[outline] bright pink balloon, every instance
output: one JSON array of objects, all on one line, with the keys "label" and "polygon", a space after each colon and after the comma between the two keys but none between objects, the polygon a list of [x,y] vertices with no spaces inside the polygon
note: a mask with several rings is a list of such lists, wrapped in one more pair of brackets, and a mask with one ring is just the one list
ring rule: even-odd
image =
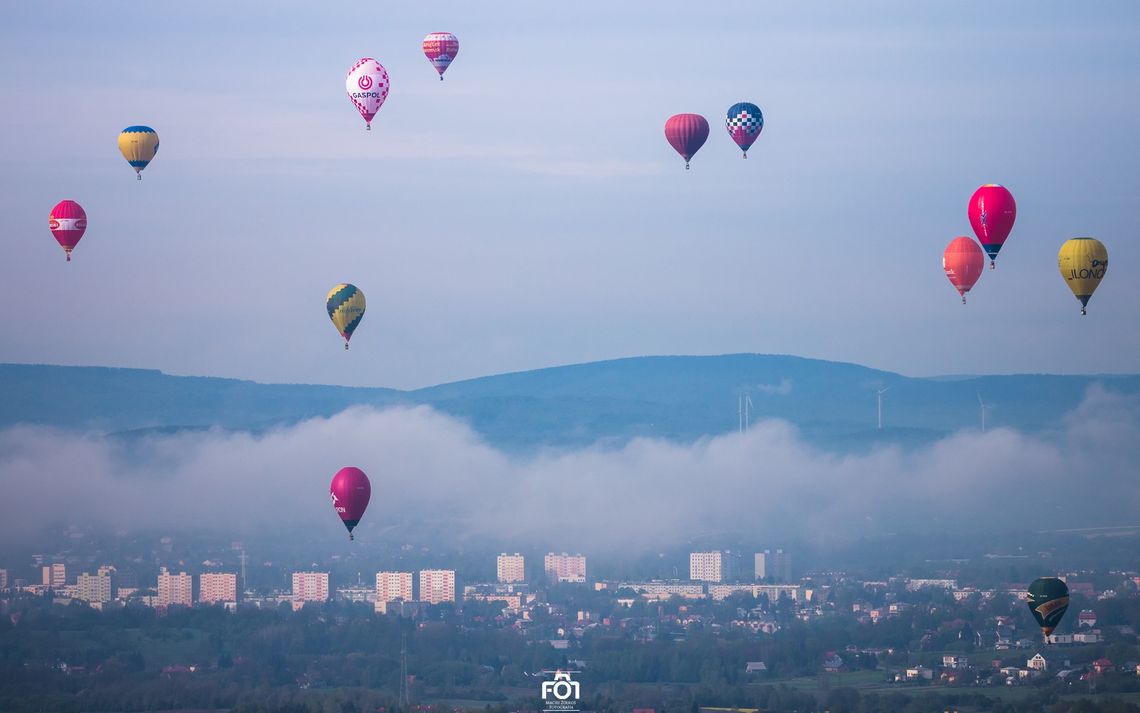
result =
[{"label": "bright pink balloon", "polygon": [[689,161],[703,145],[709,136],[709,123],[703,116],[696,114],[678,114],[669,118],[665,125],[665,135],[669,143],[682,157],[685,161],[685,168],[689,169]]},{"label": "bright pink balloon", "polygon": [[64,200],[55,205],[49,215],[49,227],[56,240],[65,251],[67,261],[71,261],[71,253],[84,234],[87,226],[87,217],[85,211],[77,202],[70,200]]},{"label": "bright pink balloon", "polygon": [[976,236],[991,260],[991,270],[995,264],[995,258],[1012,230],[1016,217],[1016,204],[1012,195],[1006,188],[998,184],[987,184],[978,188],[971,198],[968,208],[968,217]]},{"label": "bright pink balloon", "polygon": [[342,520],[350,535],[350,540],[354,539],[351,531],[357,526],[367,507],[370,499],[371,489],[369,480],[363,471],[355,467],[344,467],[333,476],[330,486],[330,494],[333,506],[338,515]]}]

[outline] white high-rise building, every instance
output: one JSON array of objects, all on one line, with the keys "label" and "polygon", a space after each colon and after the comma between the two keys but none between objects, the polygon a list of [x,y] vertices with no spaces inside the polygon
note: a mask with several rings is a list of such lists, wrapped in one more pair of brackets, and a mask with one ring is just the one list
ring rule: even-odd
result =
[{"label": "white high-rise building", "polygon": [[65,586],[67,577],[65,564],[61,563],[46,565],[42,567],[43,585],[55,589],[59,589]]},{"label": "white high-rise building", "polygon": [[92,575],[88,573],[82,573],[77,578],[76,598],[91,603],[103,603],[111,601],[112,595],[111,578],[109,574],[100,574]]},{"label": "white high-rise building", "polygon": [[544,570],[547,578],[557,582],[586,582],[586,557],[579,554],[574,555],[549,553],[544,557]]},{"label": "white high-rise building", "polygon": [[183,571],[176,575],[168,572],[164,566],[158,575],[157,598],[156,602],[158,607],[163,607],[175,604],[191,606],[193,602],[193,585],[192,576]]},{"label": "white high-rise building", "polygon": [[318,572],[295,572],[292,576],[292,605],[294,610],[299,610],[307,602],[327,602],[329,597],[328,573]]},{"label": "white high-rise building", "polygon": [[422,570],[419,574],[419,600],[431,604],[438,604],[444,602],[455,602],[455,570]]},{"label": "white high-rise building", "polygon": [[236,603],[237,581],[235,573],[204,573],[199,576],[199,604]]},{"label": "white high-rise building", "polygon": [[386,571],[376,573],[376,595],[374,607],[377,612],[386,613],[390,602],[400,600],[406,602],[413,601],[413,576],[411,572]]},{"label": "white high-rise building", "polygon": [[725,553],[718,551],[711,551],[707,552],[696,552],[690,553],[690,581],[722,582],[726,580],[726,558]]},{"label": "white high-rise building", "polygon": [[787,583],[792,581],[790,556],[781,549],[776,549],[775,551],[769,550],[755,554],[755,580],[764,580],[769,578],[776,583]]},{"label": "white high-rise building", "polygon": [[524,564],[524,559],[523,555],[517,553],[513,554],[508,554],[504,553],[497,556],[497,578],[500,583],[512,583],[525,581]]}]

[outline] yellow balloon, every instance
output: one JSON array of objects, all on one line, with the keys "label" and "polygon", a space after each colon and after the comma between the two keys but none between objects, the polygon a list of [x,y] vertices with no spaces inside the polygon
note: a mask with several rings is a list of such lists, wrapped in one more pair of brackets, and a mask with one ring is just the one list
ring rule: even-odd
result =
[{"label": "yellow balloon", "polygon": [[345,340],[345,349],[348,349],[350,338],[364,315],[366,305],[363,292],[351,284],[343,283],[334,287],[329,293],[326,299],[326,305],[328,313],[334,325]]},{"label": "yellow balloon", "polygon": [[141,172],[156,155],[159,145],[159,139],[157,134],[152,128],[140,125],[128,127],[121,132],[118,139],[118,146],[123,156],[136,171],[139,180],[141,180]]},{"label": "yellow balloon", "polygon": [[1088,301],[1104,277],[1108,262],[1107,250],[1100,241],[1089,237],[1072,238],[1064,243],[1059,251],[1058,262],[1061,275],[1082,305],[1081,314],[1085,314]]}]

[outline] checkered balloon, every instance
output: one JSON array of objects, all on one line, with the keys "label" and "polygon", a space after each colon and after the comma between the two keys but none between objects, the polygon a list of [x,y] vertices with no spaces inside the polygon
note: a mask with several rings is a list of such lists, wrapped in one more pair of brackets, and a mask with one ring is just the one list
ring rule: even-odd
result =
[{"label": "checkered balloon", "polygon": [[371,129],[370,124],[389,94],[389,76],[384,67],[374,58],[362,58],[351,67],[346,78],[346,91],[351,101],[366,122],[366,128]]},{"label": "checkered balloon", "polygon": [[734,105],[728,109],[726,120],[726,128],[731,137],[742,150],[746,159],[747,151],[757,139],[763,128],[764,120],[760,108],[754,104],[746,102],[741,102]]}]

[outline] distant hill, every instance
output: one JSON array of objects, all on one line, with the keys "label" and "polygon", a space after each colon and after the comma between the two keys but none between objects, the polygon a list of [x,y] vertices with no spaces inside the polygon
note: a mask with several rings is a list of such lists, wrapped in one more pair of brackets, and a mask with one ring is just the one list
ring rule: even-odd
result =
[{"label": "distant hill", "polygon": [[[752,400],[751,419],[780,418],[797,425],[811,442],[844,451],[883,441],[910,445],[928,442],[956,430],[980,428],[979,392],[987,403],[987,424],[1038,433],[1051,431],[1096,382],[1113,392],[1140,393],[1140,375],[1112,376],[1030,375],[914,378],[852,364],[777,355],[743,355],[642,357],[557,367],[478,378],[411,391],[376,388],[268,384],[208,377],[178,377],[151,370],[0,364],[0,427],[28,423],[105,432],[148,432],[217,426],[229,429],[256,430],[338,412],[351,405],[427,404],[468,422],[491,443],[509,449],[623,443],[636,436],[648,436],[686,442],[738,428],[738,396],[748,394]],[[884,429],[876,429],[876,389],[884,389]]]},{"label": "distant hill", "polygon": [[94,367],[0,364],[0,427],[20,423],[43,424],[72,429],[96,430],[105,432],[215,426],[230,429],[251,430],[313,417],[331,415],[355,404],[387,405],[397,400],[401,392],[389,389],[324,386],[261,384],[255,382],[224,378],[171,376],[155,370]]}]

